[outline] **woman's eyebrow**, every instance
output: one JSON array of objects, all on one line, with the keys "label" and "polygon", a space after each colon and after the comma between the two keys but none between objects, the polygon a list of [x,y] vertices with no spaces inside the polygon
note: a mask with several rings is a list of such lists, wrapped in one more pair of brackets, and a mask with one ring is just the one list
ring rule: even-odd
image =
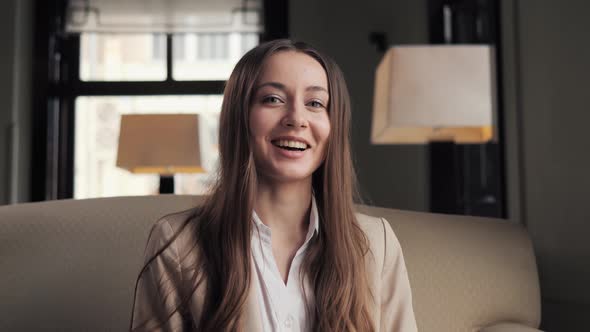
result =
[{"label": "woman's eyebrow", "polygon": [[265,82],[256,87],[256,90],[258,90],[264,87],[264,86],[268,86],[276,88],[284,91],[286,88],[284,84],[276,82]]},{"label": "woman's eyebrow", "polygon": [[326,88],[319,86],[310,86],[306,88],[306,91],[322,91],[328,93],[328,90]]},{"label": "woman's eyebrow", "polygon": [[[285,91],[287,87],[283,84],[278,82],[266,82],[261,84],[256,87],[256,91],[266,86],[268,86],[276,88]],[[309,86],[304,90],[309,91],[322,91],[326,93],[328,93],[327,89],[321,86]]]}]

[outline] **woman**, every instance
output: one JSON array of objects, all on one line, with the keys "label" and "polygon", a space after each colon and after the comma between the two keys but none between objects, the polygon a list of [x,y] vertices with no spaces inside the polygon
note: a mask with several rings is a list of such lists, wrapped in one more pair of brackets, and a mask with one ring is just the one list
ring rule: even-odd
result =
[{"label": "woman", "polygon": [[307,45],[286,40],[277,40],[260,45],[247,53],[237,64],[226,85],[220,120],[220,165],[217,183],[200,207],[167,216],[157,222],[151,232],[146,249],[146,261],[137,281],[131,329],[139,331],[151,330],[246,331],[416,331],[408,278],[400,246],[389,224],[385,220],[354,213],[355,180],[349,143],[350,103],[343,75],[334,62]]}]

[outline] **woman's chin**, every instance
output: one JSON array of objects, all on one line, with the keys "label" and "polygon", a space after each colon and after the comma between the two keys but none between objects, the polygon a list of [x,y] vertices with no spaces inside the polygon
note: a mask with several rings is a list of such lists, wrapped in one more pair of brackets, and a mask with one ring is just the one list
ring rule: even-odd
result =
[{"label": "woman's chin", "polygon": [[264,176],[268,182],[272,183],[283,184],[292,183],[311,182],[312,174],[314,172],[293,172],[295,171],[289,172],[282,171],[278,172],[266,173],[266,176]]}]

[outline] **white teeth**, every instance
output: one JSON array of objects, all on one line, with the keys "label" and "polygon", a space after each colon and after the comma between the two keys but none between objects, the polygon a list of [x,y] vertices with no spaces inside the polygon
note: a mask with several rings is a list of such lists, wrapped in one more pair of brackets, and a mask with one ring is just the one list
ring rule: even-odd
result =
[{"label": "white teeth", "polygon": [[302,149],[306,149],[307,147],[307,145],[305,143],[296,141],[284,140],[280,140],[275,142],[275,145],[283,147],[297,148]]}]

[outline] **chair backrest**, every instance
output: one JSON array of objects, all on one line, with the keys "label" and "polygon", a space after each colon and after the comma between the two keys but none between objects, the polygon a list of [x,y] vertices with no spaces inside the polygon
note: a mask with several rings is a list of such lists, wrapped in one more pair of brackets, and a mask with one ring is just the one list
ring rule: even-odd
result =
[{"label": "chair backrest", "polygon": [[[157,196],[104,198],[83,200],[68,200],[0,206],[0,330],[120,331],[128,328],[136,276],[142,264],[144,248],[151,225],[163,215],[198,205],[201,199],[195,196],[161,195]],[[473,331],[471,328],[499,321],[514,321],[537,327],[540,319],[540,302],[536,268],[530,242],[522,229],[506,222],[407,212],[369,207],[358,207],[366,213],[387,218],[402,243],[414,295],[414,306],[420,331]]]}]

